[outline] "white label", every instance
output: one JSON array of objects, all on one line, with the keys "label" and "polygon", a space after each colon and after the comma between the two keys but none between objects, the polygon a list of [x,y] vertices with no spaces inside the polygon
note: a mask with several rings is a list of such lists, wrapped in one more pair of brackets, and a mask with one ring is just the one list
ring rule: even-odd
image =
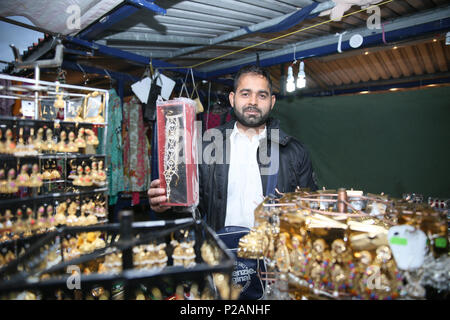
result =
[{"label": "white label", "polygon": [[33,117],[34,119],[35,113],[35,105],[34,101],[26,101],[22,100],[21,103],[22,112],[23,116],[28,117]]},{"label": "white label", "polygon": [[355,34],[350,38],[349,43],[352,48],[359,48],[363,43],[363,37],[359,34]]},{"label": "white label", "polygon": [[158,86],[162,87],[161,92],[161,96],[166,100],[168,100],[169,99],[175,85],[175,81],[169,78],[162,74],[159,75],[159,78],[157,74],[155,76],[157,80],[156,82]]},{"label": "white label", "polygon": [[396,262],[399,269],[406,270],[413,270],[421,267],[424,261],[427,250],[427,237],[423,231],[416,229],[412,226],[408,225],[393,226],[389,229],[388,236],[389,244]]},{"label": "white label", "polygon": [[141,102],[142,103],[147,103],[149,95],[149,93],[152,83],[150,77],[146,77],[146,78],[133,84],[132,85],[131,87],[133,92],[138,98]]}]

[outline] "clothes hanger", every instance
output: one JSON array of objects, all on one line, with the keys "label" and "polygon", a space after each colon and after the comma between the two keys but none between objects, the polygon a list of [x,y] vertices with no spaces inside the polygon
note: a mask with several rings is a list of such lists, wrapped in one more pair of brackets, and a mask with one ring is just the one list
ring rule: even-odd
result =
[{"label": "clothes hanger", "polygon": [[189,73],[189,71],[187,71],[186,74],[184,81],[183,82],[183,78],[182,80],[181,78],[182,84],[180,92],[179,97],[182,97],[183,93],[183,88],[185,93],[186,93],[186,97],[189,98],[190,96],[190,94],[189,93],[186,85]]},{"label": "clothes hanger", "polygon": [[106,73],[108,80],[109,78],[110,85],[109,89],[113,89],[113,79],[109,73],[106,69],[104,69],[105,75]]}]

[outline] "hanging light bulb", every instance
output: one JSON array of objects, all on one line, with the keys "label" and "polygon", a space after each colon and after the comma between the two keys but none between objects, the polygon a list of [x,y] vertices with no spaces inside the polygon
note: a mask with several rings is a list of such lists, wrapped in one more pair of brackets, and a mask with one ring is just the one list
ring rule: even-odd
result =
[{"label": "hanging light bulb", "polygon": [[303,60],[300,64],[299,71],[297,78],[297,88],[305,88],[306,86],[306,79],[304,69],[304,64]]},{"label": "hanging light bulb", "polygon": [[288,71],[287,81],[286,90],[288,92],[293,92],[295,89],[295,79],[294,79],[292,66],[289,66]]}]

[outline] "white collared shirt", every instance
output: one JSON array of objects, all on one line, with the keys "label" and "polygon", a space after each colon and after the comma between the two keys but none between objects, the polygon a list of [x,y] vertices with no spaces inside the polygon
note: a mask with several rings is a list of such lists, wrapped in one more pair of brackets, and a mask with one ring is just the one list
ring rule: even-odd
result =
[{"label": "white collared shirt", "polygon": [[230,137],[230,164],[228,176],[227,199],[227,208],[226,213],[225,226],[238,226],[250,228],[254,227],[254,209],[264,200],[261,177],[259,167],[257,160],[257,152],[260,140],[266,137],[266,128],[258,135],[253,136],[251,140],[244,133],[239,132],[236,123]]}]

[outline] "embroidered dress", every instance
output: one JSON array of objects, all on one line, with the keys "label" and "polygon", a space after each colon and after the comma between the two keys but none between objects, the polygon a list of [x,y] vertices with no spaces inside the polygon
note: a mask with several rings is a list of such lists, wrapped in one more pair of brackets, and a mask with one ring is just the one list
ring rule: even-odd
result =
[{"label": "embroidered dress", "polygon": [[213,112],[208,112],[210,113],[204,113],[204,123],[206,130],[213,128],[215,128],[225,123],[229,122],[232,118],[230,113],[228,112],[225,114],[217,114]]},{"label": "embroidered dress", "polygon": [[[15,100],[13,99],[0,98],[0,115],[3,116],[11,116],[12,114],[12,108],[14,104],[15,106]],[[6,87],[8,87],[12,85],[11,81],[3,79],[0,79],[0,85]],[[8,95],[11,93],[6,90],[0,90],[0,94],[3,95]]]},{"label": "embroidered dress", "polygon": [[124,104],[123,113],[124,139],[124,151],[123,155],[124,159],[124,190],[128,192],[139,192],[148,190],[150,186],[150,163],[148,153],[148,144],[143,120],[142,107],[137,98],[133,97],[129,102]]},{"label": "embroidered dress", "polygon": [[120,97],[119,97],[114,89],[109,90],[108,115],[108,125],[106,149],[106,153],[108,157],[108,170],[107,174],[108,180],[108,184],[109,204],[112,205],[116,204],[118,199],[118,194],[124,190],[123,161],[122,125],[122,110]]}]

